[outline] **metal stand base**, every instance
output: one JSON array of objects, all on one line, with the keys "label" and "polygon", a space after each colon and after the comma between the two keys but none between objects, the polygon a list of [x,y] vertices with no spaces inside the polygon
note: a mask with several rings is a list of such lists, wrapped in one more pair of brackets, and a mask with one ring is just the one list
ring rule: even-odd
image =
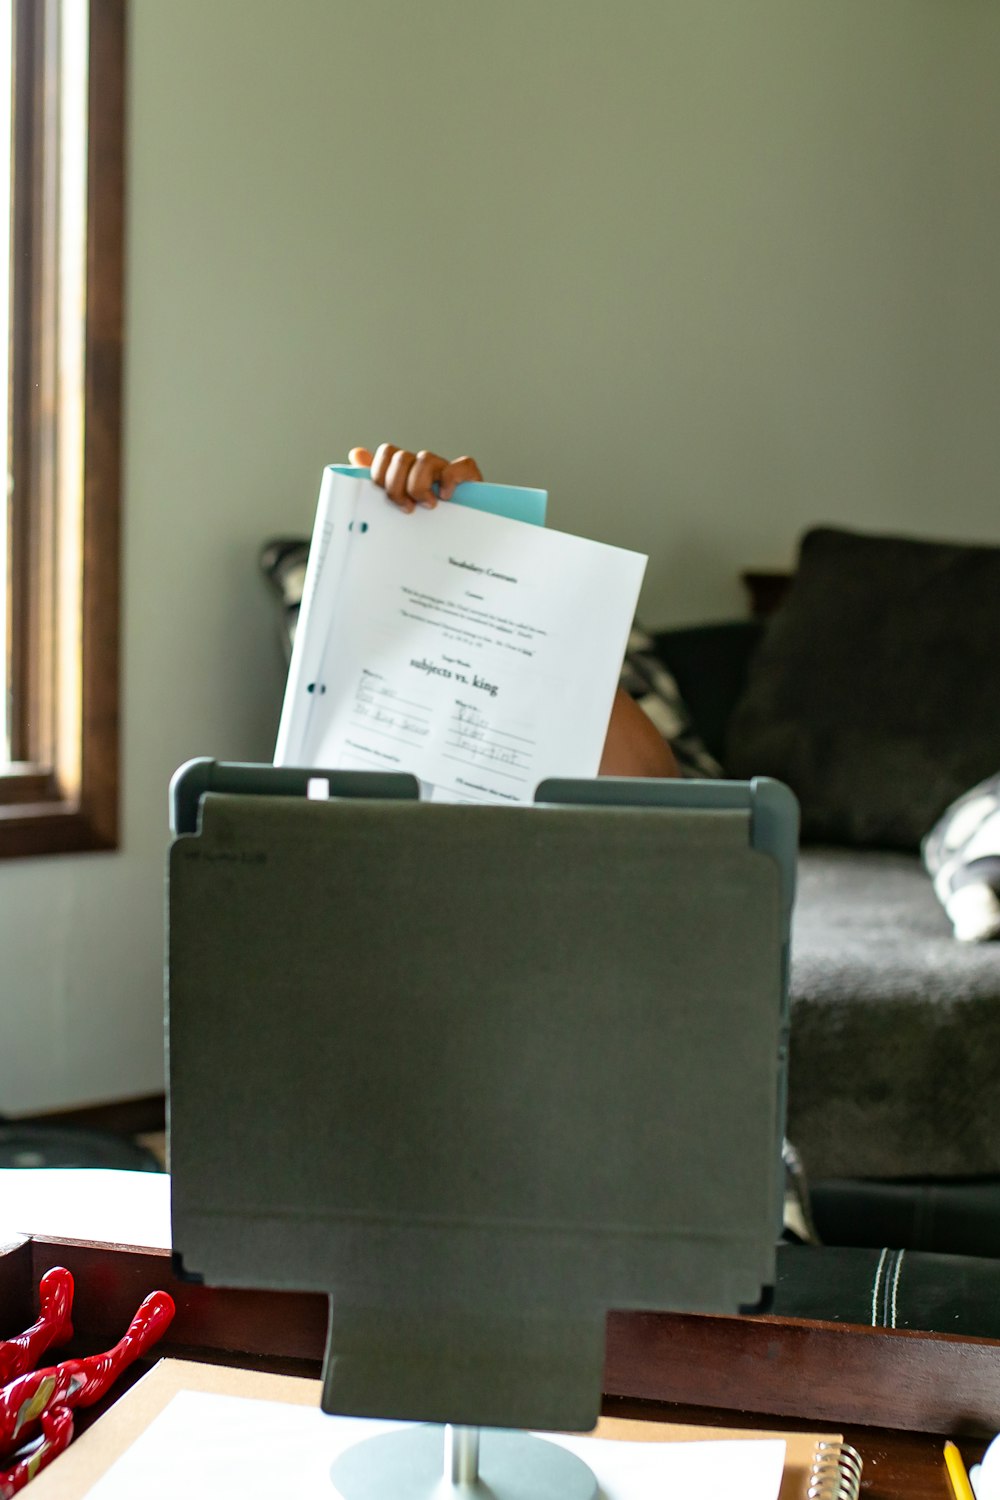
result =
[{"label": "metal stand base", "polygon": [[575,1500],[596,1500],[598,1489],[594,1474],[580,1458],[557,1445],[523,1432],[497,1429],[457,1428],[426,1425],[382,1434],[358,1442],[337,1458],[331,1468],[331,1479],[344,1500],[444,1500],[451,1495],[466,1500]]}]

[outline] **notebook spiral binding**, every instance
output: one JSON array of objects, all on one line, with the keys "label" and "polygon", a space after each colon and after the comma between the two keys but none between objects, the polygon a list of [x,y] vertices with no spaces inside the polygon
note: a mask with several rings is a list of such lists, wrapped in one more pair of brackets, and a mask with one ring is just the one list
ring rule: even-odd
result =
[{"label": "notebook spiral binding", "polygon": [[841,1443],[820,1442],[817,1446],[806,1489],[807,1500],[859,1500],[862,1473],[862,1460],[857,1451],[849,1444]]}]

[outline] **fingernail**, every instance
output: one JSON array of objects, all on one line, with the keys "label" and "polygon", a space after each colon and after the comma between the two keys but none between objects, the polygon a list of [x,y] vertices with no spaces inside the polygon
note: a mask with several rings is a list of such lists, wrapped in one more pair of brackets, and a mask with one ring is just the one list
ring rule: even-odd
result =
[{"label": "fingernail", "polygon": [[420,502],[423,507],[429,509],[434,509],[437,503],[436,499],[430,498],[432,499],[427,499]]}]

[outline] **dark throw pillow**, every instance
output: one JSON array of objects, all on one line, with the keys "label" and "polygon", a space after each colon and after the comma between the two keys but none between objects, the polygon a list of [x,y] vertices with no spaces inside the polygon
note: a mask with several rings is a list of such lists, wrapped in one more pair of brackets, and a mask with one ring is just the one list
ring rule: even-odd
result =
[{"label": "dark throw pillow", "polygon": [[784,780],[801,800],[803,837],[813,841],[914,850],[951,801],[994,770],[1000,759],[1000,694],[997,690],[996,650],[1000,634],[1000,548],[949,544],[818,528],[804,535],[794,585],[767,627],[728,727],[726,769],[735,778],[766,774]]},{"label": "dark throw pillow", "polygon": [[947,912],[957,938],[964,941],[983,941],[1000,938],[1000,773],[984,780],[951,804],[924,841],[922,852],[925,865],[932,878],[936,894]]}]

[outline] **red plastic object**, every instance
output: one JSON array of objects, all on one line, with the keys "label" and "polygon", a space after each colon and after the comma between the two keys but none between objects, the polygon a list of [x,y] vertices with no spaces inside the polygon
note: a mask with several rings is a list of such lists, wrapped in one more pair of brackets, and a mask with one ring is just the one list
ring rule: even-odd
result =
[{"label": "red plastic object", "polygon": [[102,1397],[120,1373],[162,1336],[174,1316],[174,1302],[166,1292],[155,1291],[144,1300],[122,1339],[108,1351],[81,1359],[71,1359],[52,1367],[22,1375],[0,1390],[0,1452],[9,1452],[38,1431],[43,1413],[59,1404],[70,1407],[91,1405]]},{"label": "red plastic object", "polygon": [[14,1378],[34,1368],[41,1354],[50,1347],[67,1343],[74,1333],[70,1319],[74,1288],[72,1273],[63,1267],[53,1267],[43,1276],[39,1285],[39,1300],[40,1312],[38,1320],[25,1332],[0,1343],[0,1386],[5,1385]]},{"label": "red plastic object", "polygon": [[0,1471],[0,1500],[9,1500],[69,1445],[73,1435],[74,1422],[72,1410],[64,1405],[56,1405],[42,1412],[40,1419],[42,1437],[31,1451],[20,1458],[8,1469]]}]

